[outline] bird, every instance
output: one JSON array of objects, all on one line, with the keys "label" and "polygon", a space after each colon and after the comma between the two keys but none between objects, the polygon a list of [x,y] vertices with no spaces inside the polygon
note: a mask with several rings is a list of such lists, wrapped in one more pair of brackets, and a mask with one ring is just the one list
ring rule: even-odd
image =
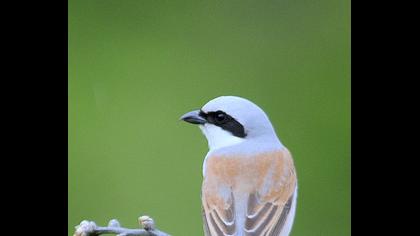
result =
[{"label": "bird", "polygon": [[297,196],[297,177],[294,163],[291,153],[282,143],[278,137],[273,126],[265,112],[258,106],[249,100],[238,96],[220,96],[209,101],[200,109],[189,112],[181,116],[180,120],[198,125],[208,142],[209,150],[203,161],[203,179],[201,191],[202,213],[205,236],[286,236],[290,234],[295,216]]}]

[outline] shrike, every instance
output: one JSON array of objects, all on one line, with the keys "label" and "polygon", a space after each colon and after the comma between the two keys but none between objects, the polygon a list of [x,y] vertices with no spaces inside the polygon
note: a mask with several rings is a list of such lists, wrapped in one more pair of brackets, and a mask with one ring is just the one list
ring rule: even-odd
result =
[{"label": "shrike", "polygon": [[199,110],[186,113],[180,119],[193,124],[198,124],[208,141],[209,151],[206,156],[203,165],[202,204],[205,236],[223,236],[227,235],[244,236],[288,236],[291,230],[295,214],[297,191],[297,179],[293,161],[290,153],[279,140],[269,119],[263,110],[249,100],[233,96],[223,96],[211,100]]}]

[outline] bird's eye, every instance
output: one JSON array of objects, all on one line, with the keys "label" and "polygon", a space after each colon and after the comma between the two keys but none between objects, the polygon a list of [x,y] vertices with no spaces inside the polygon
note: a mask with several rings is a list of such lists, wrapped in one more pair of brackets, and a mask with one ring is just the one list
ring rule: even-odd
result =
[{"label": "bird's eye", "polygon": [[227,116],[223,113],[219,113],[215,115],[215,121],[218,123],[222,123],[227,120]]}]

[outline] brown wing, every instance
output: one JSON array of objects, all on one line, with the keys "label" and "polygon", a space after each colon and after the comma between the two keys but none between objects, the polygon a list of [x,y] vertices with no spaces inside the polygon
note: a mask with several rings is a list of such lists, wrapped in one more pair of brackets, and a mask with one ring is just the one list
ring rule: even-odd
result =
[{"label": "brown wing", "polygon": [[[264,203],[259,202],[257,194],[251,194],[249,198],[248,204],[248,214],[246,218],[245,225],[245,231],[247,236],[260,236],[264,235],[271,236],[279,236],[283,228],[292,205],[293,195],[289,197],[289,198],[285,204],[281,203],[278,201],[272,201]],[[249,209],[255,209],[259,207],[259,209],[254,211],[250,210]]]},{"label": "brown wing", "polygon": [[265,178],[267,182],[265,188],[270,190],[263,193],[257,191],[249,195],[247,214],[245,222],[245,230],[247,236],[260,236],[264,235],[271,236],[276,236],[280,235],[290,211],[296,186],[296,176],[294,166],[289,152],[285,149],[282,154],[283,160],[281,164],[281,169],[277,168],[275,169],[280,173],[273,178]]},{"label": "brown wing", "polygon": [[235,223],[235,218],[234,197],[232,193],[231,193],[230,197],[222,203],[223,207],[217,207],[217,205],[209,206],[207,199],[203,198],[203,203],[202,210],[204,226],[205,235],[208,236],[214,235],[221,236],[234,235],[236,226]]},{"label": "brown wing", "polygon": [[[258,155],[252,157],[216,156],[207,161],[206,177],[203,183],[202,204],[205,236],[219,236],[238,235],[239,231],[244,232],[248,236],[278,236],[283,228],[291,207],[293,196],[296,186],[296,176],[292,159],[287,149],[280,151]],[[246,204],[237,206],[247,207],[247,209],[237,209],[237,214],[244,212],[241,220],[235,219],[235,202],[239,202]],[[238,193],[246,193],[247,195],[240,194],[236,200],[233,192]],[[238,222],[244,222],[243,228],[238,229]]]}]

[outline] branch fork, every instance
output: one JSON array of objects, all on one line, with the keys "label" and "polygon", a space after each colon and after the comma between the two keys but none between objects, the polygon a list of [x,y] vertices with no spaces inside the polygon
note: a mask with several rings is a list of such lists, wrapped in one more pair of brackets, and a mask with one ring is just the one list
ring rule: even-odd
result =
[{"label": "branch fork", "polygon": [[130,229],[121,227],[120,223],[115,219],[109,220],[108,226],[104,227],[100,226],[97,226],[95,222],[91,221],[83,220],[79,225],[75,227],[75,232],[73,236],[95,236],[103,234],[115,234],[118,236],[170,236],[170,235],[155,228],[155,222],[151,217],[147,216],[142,216],[138,218],[139,226],[142,228],[136,229]]}]

